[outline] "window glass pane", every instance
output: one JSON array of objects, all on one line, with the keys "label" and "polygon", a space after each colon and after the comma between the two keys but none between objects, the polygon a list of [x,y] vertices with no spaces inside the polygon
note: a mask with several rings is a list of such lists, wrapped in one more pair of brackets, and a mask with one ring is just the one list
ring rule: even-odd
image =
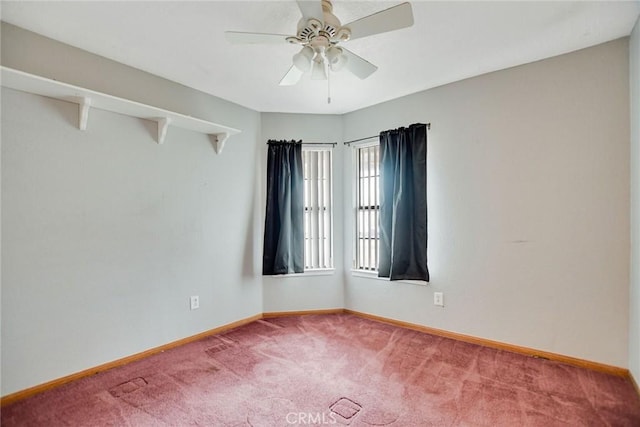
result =
[{"label": "window glass pane", "polygon": [[305,269],[332,268],[332,217],[331,154],[330,150],[303,150],[304,176],[304,186],[305,220],[304,224],[305,238]]},{"label": "window glass pane", "polygon": [[376,145],[357,149],[357,164],[356,170],[358,174],[356,178],[356,240],[355,269],[377,270],[379,246],[379,171],[379,146]]}]

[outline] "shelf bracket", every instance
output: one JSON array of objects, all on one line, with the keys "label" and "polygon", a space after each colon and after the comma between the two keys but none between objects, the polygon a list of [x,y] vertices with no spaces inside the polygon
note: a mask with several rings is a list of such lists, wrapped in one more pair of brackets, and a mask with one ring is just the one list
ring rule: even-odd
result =
[{"label": "shelf bracket", "polygon": [[169,118],[161,118],[158,122],[158,142],[159,144],[163,144],[164,140],[165,140],[169,124],[171,123],[171,119]]},{"label": "shelf bracket", "polygon": [[211,135],[213,137],[213,141],[214,147],[216,154],[220,154],[222,151],[226,142],[230,135],[231,134],[224,132],[226,133],[222,133]]},{"label": "shelf bracket", "polygon": [[91,99],[87,97],[82,97],[79,101],[79,129],[84,131],[87,127],[89,111],[91,104]]}]

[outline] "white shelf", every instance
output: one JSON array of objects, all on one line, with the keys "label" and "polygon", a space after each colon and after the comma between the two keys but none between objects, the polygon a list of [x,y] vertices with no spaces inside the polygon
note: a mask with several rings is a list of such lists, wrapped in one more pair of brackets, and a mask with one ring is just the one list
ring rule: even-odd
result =
[{"label": "white shelf", "polygon": [[91,90],[27,73],[0,65],[1,73],[1,85],[9,88],[78,104],[79,108],[78,128],[82,130],[86,129],[90,109],[95,108],[139,118],[158,122],[158,143],[163,144],[169,126],[174,126],[202,133],[212,135],[217,154],[221,152],[228,137],[240,132],[240,130],[189,116]]}]

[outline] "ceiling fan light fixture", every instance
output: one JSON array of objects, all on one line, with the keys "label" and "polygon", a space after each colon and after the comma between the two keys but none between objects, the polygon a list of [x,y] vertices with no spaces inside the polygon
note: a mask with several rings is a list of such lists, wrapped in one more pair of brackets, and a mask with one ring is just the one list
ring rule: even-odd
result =
[{"label": "ceiling fan light fixture", "polygon": [[311,78],[313,80],[326,80],[327,78],[324,61],[321,58],[319,62],[318,60],[313,61],[313,65],[312,69]]},{"label": "ceiling fan light fixture", "polygon": [[333,46],[327,50],[326,55],[331,70],[337,72],[343,70],[348,61],[348,58],[340,47]]},{"label": "ceiling fan light fixture", "polygon": [[293,57],[293,63],[300,71],[305,72],[310,71],[311,67],[312,60],[315,54],[314,50],[310,46],[305,46],[297,53]]}]

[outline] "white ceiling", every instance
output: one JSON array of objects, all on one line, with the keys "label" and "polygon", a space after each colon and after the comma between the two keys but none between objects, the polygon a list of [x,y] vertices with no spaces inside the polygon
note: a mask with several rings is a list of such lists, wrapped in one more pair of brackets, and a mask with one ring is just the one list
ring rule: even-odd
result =
[{"label": "white ceiling", "polygon": [[[2,0],[1,20],[262,112],[336,113],[341,114],[405,95],[473,76],[554,56],[629,35],[640,12],[640,1],[535,1],[469,2],[447,1],[412,1],[415,24],[409,28],[347,42],[346,47],[378,66],[379,70],[366,80],[361,80],[347,72],[331,74],[332,104],[327,104],[327,83],[306,77],[296,86],[282,87],[277,84],[291,65],[291,58],[300,48],[292,45],[229,45],[224,36],[225,30],[294,34],[300,14],[295,1],[137,1],[79,1],[43,2]],[[356,1],[334,0],[334,14],[345,24],[361,17],[401,3],[397,1]]]}]

